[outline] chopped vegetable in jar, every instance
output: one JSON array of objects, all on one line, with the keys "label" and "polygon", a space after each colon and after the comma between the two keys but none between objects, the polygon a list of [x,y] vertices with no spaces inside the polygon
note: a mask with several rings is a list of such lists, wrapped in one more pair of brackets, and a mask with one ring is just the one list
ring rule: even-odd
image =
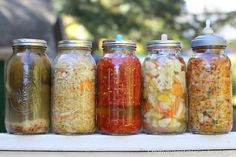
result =
[{"label": "chopped vegetable in jar", "polygon": [[224,56],[219,56],[216,54],[201,54],[197,57],[191,58],[188,64],[188,69],[187,73],[189,97],[188,99],[189,103],[189,125],[190,131],[198,133],[204,133],[208,134],[217,133],[225,133],[230,131],[232,127],[232,117],[233,113],[232,106],[232,101],[231,78],[231,64],[228,58]]},{"label": "chopped vegetable in jar", "polygon": [[159,134],[176,133],[181,133],[185,131],[186,127],[186,106],[185,97],[186,93],[185,70],[185,65],[183,59],[179,58],[169,55],[162,55],[150,54],[145,60],[143,64],[144,92],[143,90],[144,104],[144,131],[147,133]]},{"label": "chopped vegetable in jar", "polygon": [[52,128],[55,133],[66,134],[86,134],[91,133],[95,131],[95,82],[96,68],[95,62],[92,57],[89,51],[79,50],[75,49],[75,50],[68,49],[70,50],[61,50],[59,55],[55,60],[53,66],[52,94]]},{"label": "chopped vegetable in jar", "polygon": [[228,57],[224,54],[226,46],[226,40],[220,36],[214,33],[213,29],[211,28],[211,24],[210,20],[206,20],[206,26],[203,31],[203,34],[193,39],[191,45],[194,52],[193,56],[189,59],[187,70],[187,78],[189,110],[189,129],[192,133],[205,134],[219,134],[226,133],[230,132],[232,128],[233,118],[232,93],[231,67],[231,63]]}]

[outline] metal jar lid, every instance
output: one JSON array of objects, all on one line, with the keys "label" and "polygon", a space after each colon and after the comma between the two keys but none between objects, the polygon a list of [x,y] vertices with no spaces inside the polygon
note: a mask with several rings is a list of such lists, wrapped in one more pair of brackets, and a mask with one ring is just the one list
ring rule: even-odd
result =
[{"label": "metal jar lid", "polygon": [[47,47],[47,42],[45,40],[35,39],[23,38],[19,38],[21,39],[17,39],[13,40],[13,46],[36,46]]},{"label": "metal jar lid", "polygon": [[203,31],[203,35],[198,36],[192,40],[191,45],[192,48],[200,47],[205,46],[221,46],[226,47],[226,40],[222,37],[216,34],[214,34],[214,32],[210,25],[210,20],[207,20],[206,22],[206,26]]},{"label": "metal jar lid", "polygon": [[105,40],[103,41],[102,46],[103,48],[107,46],[125,46],[130,47],[134,49],[136,48],[136,43],[133,41],[127,40],[123,40],[123,36],[121,34],[117,34],[115,40]]},{"label": "metal jar lid", "polygon": [[87,48],[91,49],[92,47],[92,41],[88,40],[63,40],[58,42],[58,47],[61,48],[75,48],[73,47],[78,48]]},{"label": "metal jar lid", "polygon": [[153,40],[148,42],[147,45],[147,49],[149,50],[153,48],[159,48],[157,47],[163,48],[167,48],[165,47],[172,48],[176,48],[181,49],[181,43],[180,41],[172,40],[168,40],[168,36],[166,34],[162,34],[161,36],[161,40]]}]

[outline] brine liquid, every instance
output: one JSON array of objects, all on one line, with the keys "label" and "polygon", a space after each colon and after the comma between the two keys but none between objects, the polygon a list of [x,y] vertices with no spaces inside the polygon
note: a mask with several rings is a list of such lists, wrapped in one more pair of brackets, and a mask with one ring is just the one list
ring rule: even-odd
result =
[{"label": "brine liquid", "polygon": [[20,134],[28,134],[43,133],[48,132],[49,128],[50,102],[50,64],[47,57],[43,55],[38,55],[37,53],[25,51],[16,55],[12,56],[7,65],[6,76],[6,92],[5,123],[7,132],[11,133]]},{"label": "brine liquid", "polygon": [[141,66],[138,59],[136,57],[128,55],[121,57],[117,57],[112,56],[117,54],[113,54],[108,57],[103,58],[99,61],[98,68],[98,109],[97,113],[98,119],[98,128],[100,132],[110,134],[133,134],[138,132],[141,126],[141,104],[140,100],[141,92]]},{"label": "brine liquid", "polygon": [[140,122],[141,114],[140,112],[141,108],[140,106],[125,106],[109,105],[111,107],[108,107],[108,105],[100,105],[99,104],[98,113],[99,113],[98,126],[99,130],[103,133],[110,134],[134,134],[138,132],[141,126]]}]

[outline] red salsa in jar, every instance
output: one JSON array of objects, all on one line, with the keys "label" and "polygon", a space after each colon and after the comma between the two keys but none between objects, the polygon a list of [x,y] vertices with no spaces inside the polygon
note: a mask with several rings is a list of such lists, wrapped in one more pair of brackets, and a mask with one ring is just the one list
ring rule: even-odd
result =
[{"label": "red salsa in jar", "polygon": [[135,55],[136,44],[131,41],[127,41],[120,39],[118,35],[117,40],[105,40],[103,43],[103,48],[104,52],[103,57],[99,60],[98,67],[98,107],[97,111],[98,125],[98,129],[101,133],[108,134],[137,134],[141,127],[141,65],[138,59]]}]

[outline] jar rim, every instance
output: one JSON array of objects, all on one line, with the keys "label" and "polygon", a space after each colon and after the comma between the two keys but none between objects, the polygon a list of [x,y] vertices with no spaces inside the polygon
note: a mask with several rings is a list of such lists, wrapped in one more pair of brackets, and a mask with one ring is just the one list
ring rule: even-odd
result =
[{"label": "jar rim", "polygon": [[45,40],[37,39],[24,38],[21,38],[13,40],[13,47],[18,46],[37,46],[44,47],[46,48],[47,46],[47,42]]},{"label": "jar rim", "polygon": [[136,48],[136,43],[134,41],[128,40],[104,40],[102,43],[102,46],[103,48],[106,47],[112,46],[110,47],[115,46],[125,46],[130,47],[134,49]]},{"label": "jar rim", "polygon": [[177,49],[181,49],[182,47],[182,46],[180,41],[172,40],[152,40],[148,42],[147,45],[147,49],[149,50],[154,48],[159,49],[164,49],[168,48],[172,49],[170,48]]},{"label": "jar rim", "polygon": [[90,40],[62,40],[58,42],[58,48],[84,48],[91,49],[92,47],[92,41]]},{"label": "jar rim", "polygon": [[203,49],[226,49],[227,46],[225,45],[201,45],[203,46],[192,47],[193,52],[194,50]]}]

